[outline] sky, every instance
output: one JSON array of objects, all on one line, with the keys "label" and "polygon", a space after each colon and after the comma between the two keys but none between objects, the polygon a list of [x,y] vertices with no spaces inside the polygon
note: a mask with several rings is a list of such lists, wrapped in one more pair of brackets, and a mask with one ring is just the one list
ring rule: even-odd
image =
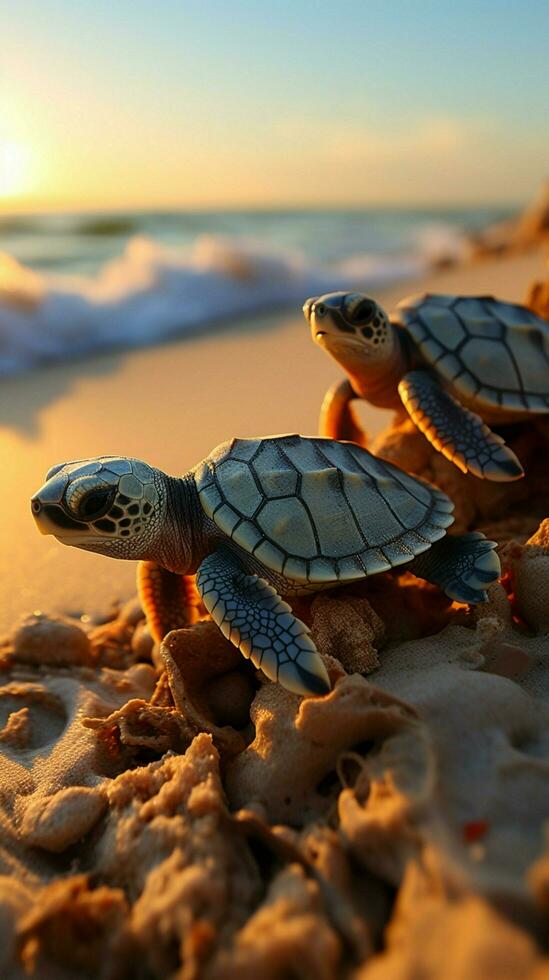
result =
[{"label": "sky", "polygon": [[328,206],[521,203],[531,198],[549,171],[549,5],[546,0],[340,0],[336,3],[302,0],[63,0],[0,0],[4,10],[0,51],[0,211],[39,209]]}]

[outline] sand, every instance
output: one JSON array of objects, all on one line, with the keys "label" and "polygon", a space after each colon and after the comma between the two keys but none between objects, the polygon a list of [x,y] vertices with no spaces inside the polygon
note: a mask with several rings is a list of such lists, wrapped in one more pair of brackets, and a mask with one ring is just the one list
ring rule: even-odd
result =
[{"label": "sand", "polygon": [[[246,437],[287,432],[315,435],[320,404],[327,386],[341,375],[341,370],[311,343],[307,326],[300,313],[254,319],[238,326],[228,325],[202,338],[184,339],[148,349],[102,356],[36,371],[26,376],[3,380],[0,395],[0,453],[5,506],[0,509],[0,632],[10,629],[20,615],[32,610],[98,615],[116,599],[128,597],[133,592],[134,564],[83,553],[38,535],[29,514],[29,499],[53,463],[103,454],[132,454],[177,475],[201,459],[215,446],[233,435]],[[420,283],[410,283],[375,294],[388,309],[404,296],[417,291],[494,294],[511,300],[522,300],[531,278],[546,278],[540,251],[441,272]],[[387,424],[389,414],[363,405],[359,414],[372,437]]]}]

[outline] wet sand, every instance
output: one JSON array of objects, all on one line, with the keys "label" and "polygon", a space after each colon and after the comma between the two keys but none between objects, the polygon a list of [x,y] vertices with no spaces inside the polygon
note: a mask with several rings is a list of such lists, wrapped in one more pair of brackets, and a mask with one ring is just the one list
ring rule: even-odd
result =
[{"label": "wet sand", "polygon": [[[133,593],[135,568],[133,562],[118,562],[65,547],[37,533],[29,511],[29,498],[41,483],[47,468],[56,462],[102,454],[124,454],[140,457],[173,473],[183,472],[228,437],[287,432],[315,434],[320,403],[327,386],[340,375],[340,369],[312,344],[305,321],[298,313],[251,319],[238,326],[227,325],[203,337],[183,339],[147,349],[102,356],[39,370],[28,375],[3,381],[0,397],[0,457],[2,461],[3,506],[0,510],[0,532],[3,545],[0,560],[0,631],[9,630],[20,616],[33,610],[94,615]],[[545,276],[541,251],[435,273],[426,280],[375,292],[380,302],[390,309],[400,299],[416,291],[493,294],[511,300],[522,301],[531,278]],[[359,414],[372,437],[388,422],[387,413],[363,406]]]}]

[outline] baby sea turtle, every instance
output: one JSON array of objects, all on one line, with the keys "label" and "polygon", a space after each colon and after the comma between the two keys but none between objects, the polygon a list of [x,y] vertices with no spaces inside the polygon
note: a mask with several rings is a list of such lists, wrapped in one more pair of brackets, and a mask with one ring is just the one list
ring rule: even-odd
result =
[{"label": "baby sea turtle", "polygon": [[196,572],[196,584],[206,609],[225,636],[268,677],[299,694],[324,694],[330,687],[327,672],[306,627],[282,599],[355,581],[406,564],[415,574],[440,586],[453,599],[474,604],[486,600],[486,588],[501,572],[494,544],[479,533],[445,538],[454,505],[444,493],[355,445],[327,439],[286,435],[227,441],[179,479],[135,459],[108,456],[62,464],[51,469],[31,504],[39,529],[66,544],[118,558],[141,559],[139,579],[141,597],[155,636],[160,639],[173,620],[174,581]]},{"label": "baby sea turtle", "polygon": [[373,299],[358,293],[335,292],[307,300],[303,308],[315,341],[338,361],[350,379],[332,390],[324,408],[325,432],[342,436],[348,434],[330,425],[330,413],[343,415],[346,401],[360,396],[378,407],[397,408],[402,403],[415,424],[437,450],[465,472],[494,481],[511,481],[523,476],[523,468],[515,455],[487,425],[523,420],[532,414],[549,412],[549,323],[524,307],[486,296],[466,297],[427,294],[402,300],[390,318]]}]

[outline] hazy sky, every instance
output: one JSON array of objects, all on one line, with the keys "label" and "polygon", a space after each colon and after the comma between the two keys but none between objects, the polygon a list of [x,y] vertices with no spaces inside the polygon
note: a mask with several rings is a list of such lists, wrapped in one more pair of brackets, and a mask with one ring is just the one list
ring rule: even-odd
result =
[{"label": "hazy sky", "polygon": [[545,0],[345,0],[336,3],[276,0],[15,0],[4,4],[0,50],[0,207],[227,205],[514,202],[529,198],[549,171],[549,3]]}]

